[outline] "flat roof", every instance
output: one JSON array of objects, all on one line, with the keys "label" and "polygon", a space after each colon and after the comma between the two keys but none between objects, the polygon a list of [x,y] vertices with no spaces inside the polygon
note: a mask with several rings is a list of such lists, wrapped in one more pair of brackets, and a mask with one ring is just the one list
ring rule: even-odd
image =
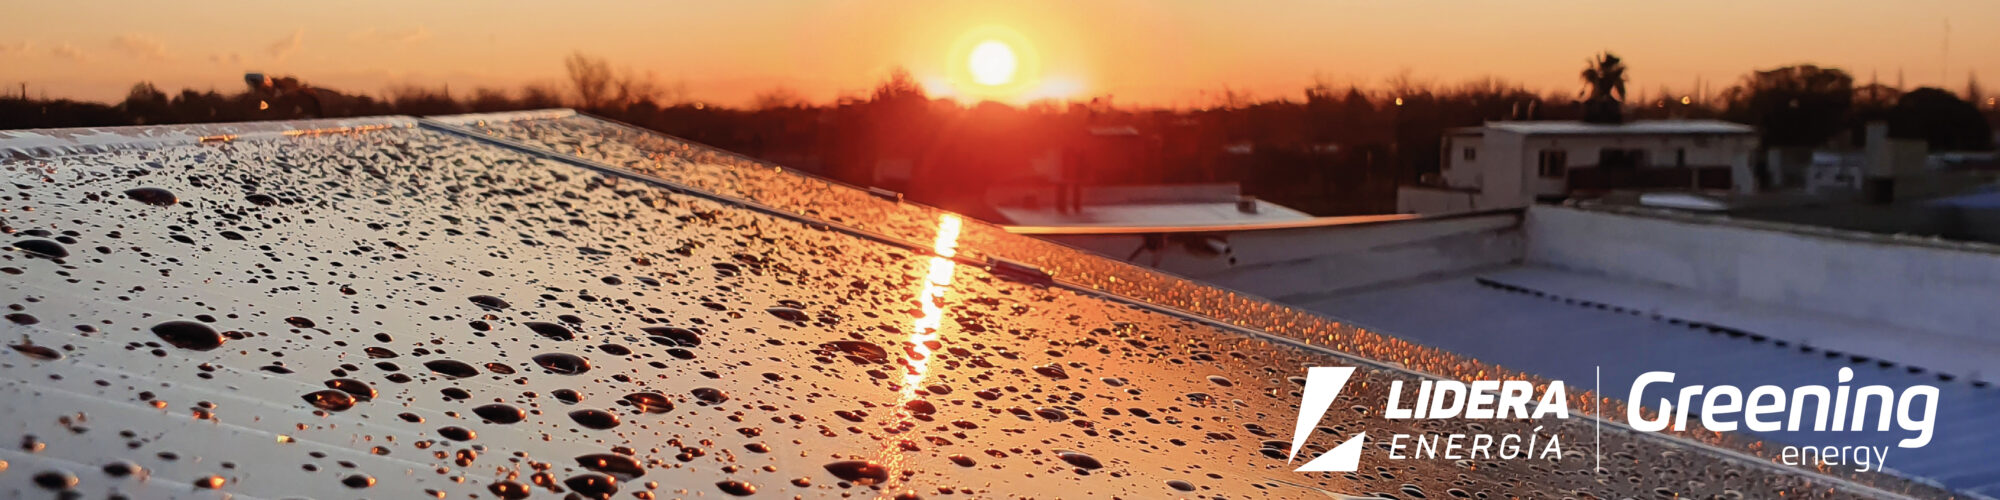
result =
[{"label": "flat roof", "polygon": [[1262,200],[1253,200],[1257,207],[1255,214],[1240,211],[1236,202],[1171,202],[1115,204],[1086,204],[1077,212],[1062,212],[1049,207],[1030,208],[1006,205],[994,207],[1011,225],[1053,227],[1180,226],[1213,226],[1291,222],[1314,219],[1311,215],[1277,204]]},{"label": "flat roof", "polygon": [[1637,120],[1618,124],[1602,124],[1577,121],[1507,121],[1487,122],[1483,128],[1530,135],[1617,135],[1621,134],[1640,135],[1712,135],[1716,134],[1731,135],[1756,134],[1755,128],[1748,125],[1718,120]]}]

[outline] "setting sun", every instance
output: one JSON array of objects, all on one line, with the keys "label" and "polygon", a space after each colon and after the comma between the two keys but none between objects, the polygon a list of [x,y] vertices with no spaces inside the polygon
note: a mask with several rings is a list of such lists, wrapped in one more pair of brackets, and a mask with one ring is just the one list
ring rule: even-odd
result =
[{"label": "setting sun", "polygon": [[969,55],[968,66],[976,82],[983,85],[1002,85],[1012,82],[1017,66],[1017,60],[1013,50],[1006,43],[996,40],[988,40],[977,45]]},{"label": "setting sun", "polygon": [[1068,84],[1072,79],[1066,75],[1052,77],[1041,56],[1049,40],[1035,40],[1008,26],[989,24],[958,32],[946,50],[940,52],[943,71],[933,73],[930,88],[934,95],[947,96],[967,102],[992,101],[1007,103],[1022,103],[1037,99],[1072,94],[1076,86]]}]

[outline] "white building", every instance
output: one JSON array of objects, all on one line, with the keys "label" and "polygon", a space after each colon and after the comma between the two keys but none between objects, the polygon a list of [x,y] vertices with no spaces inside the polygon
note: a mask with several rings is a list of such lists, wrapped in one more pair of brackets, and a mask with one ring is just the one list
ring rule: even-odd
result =
[{"label": "white building", "polygon": [[1539,200],[1549,201],[1619,189],[1644,190],[1731,190],[1748,193],[1756,186],[1751,164],[1757,143],[1755,131],[1751,126],[1715,120],[1647,120],[1612,125],[1567,121],[1499,122],[1448,131],[1442,142],[1441,174],[1419,186],[1404,186],[1398,193],[1398,211],[1406,213],[1445,213],[1527,206]]}]

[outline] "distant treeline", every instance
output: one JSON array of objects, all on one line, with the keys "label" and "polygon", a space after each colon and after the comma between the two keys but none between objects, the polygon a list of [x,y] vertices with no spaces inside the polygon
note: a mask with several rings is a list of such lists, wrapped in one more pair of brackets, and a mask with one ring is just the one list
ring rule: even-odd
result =
[{"label": "distant treeline", "polygon": [[[141,82],[118,104],[0,97],[0,129],[218,122],[396,114],[429,115],[568,107],[862,185],[883,185],[917,200],[979,215],[986,186],[1041,182],[1034,165],[1094,155],[1093,149],[1115,149],[1143,165],[1104,166],[1083,176],[1089,183],[1238,182],[1251,194],[1323,215],[1384,212],[1393,208],[1395,186],[1438,170],[1440,137],[1447,129],[1497,120],[1563,120],[1584,118],[1580,94],[1542,93],[1493,77],[1444,86],[1400,75],[1377,85],[1314,84],[1293,97],[1258,99],[1225,89],[1210,105],[1196,109],[1154,109],[1114,105],[1108,98],[1038,102],[1018,107],[986,102],[971,105],[929,98],[909,74],[896,71],[868,94],[815,105],[782,88],[760,93],[751,106],[721,106],[689,100],[679,88],[611,70],[603,60],[577,54],[566,60],[567,87],[533,86],[511,91],[487,88],[455,93],[443,88],[400,86],[379,97],[343,94],[298,83],[251,85],[236,93],[184,90],[171,94]],[[1624,119],[1713,118],[1758,125],[1765,147],[1851,146],[1860,124],[1887,121],[1896,136],[1926,139],[1934,150],[1990,150],[2000,113],[1973,81],[1961,93],[1932,88],[1905,90],[1877,83],[1859,84],[1842,70],[1804,65],[1752,72],[1719,92],[1658,89],[1624,101]]]}]

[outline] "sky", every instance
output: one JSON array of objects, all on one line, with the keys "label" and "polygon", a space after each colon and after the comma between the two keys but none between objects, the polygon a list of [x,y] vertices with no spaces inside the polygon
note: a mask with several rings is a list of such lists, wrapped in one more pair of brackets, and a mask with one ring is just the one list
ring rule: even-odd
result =
[{"label": "sky", "polygon": [[[118,101],[136,81],[151,81],[162,89],[239,90],[244,72],[294,75],[313,85],[375,96],[396,85],[448,86],[455,94],[479,87],[514,88],[533,83],[562,84],[564,57],[576,51],[602,58],[621,71],[653,79],[701,101],[740,105],[762,92],[782,87],[814,101],[861,95],[897,67],[906,68],[934,94],[1013,100],[1109,96],[1115,104],[1185,106],[1211,104],[1226,90],[1261,98],[1296,98],[1315,81],[1377,87],[1396,75],[1443,85],[1492,76],[1543,91],[1575,92],[1585,59],[1605,49],[1626,59],[1634,93],[1690,92],[1698,78],[1717,91],[1753,70],[1806,62],[1846,69],[1858,79],[1962,89],[1975,73],[2000,83],[2000,0],[1265,0],[1234,2],[1203,0],[825,0],[566,0],[428,0],[248,1],[0,0],[0,92],[97,100]],[[1004,39],[1020,56],[1019,80],[999,89],[972,86],[964,62],[972,46],[985,39]]]}]

